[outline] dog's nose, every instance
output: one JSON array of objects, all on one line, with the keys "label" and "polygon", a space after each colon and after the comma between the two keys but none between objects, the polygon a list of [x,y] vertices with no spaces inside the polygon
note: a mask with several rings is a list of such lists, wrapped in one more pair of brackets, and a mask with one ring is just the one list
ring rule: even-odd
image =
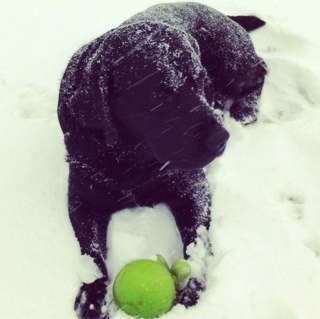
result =
[{"label": "dog's nose", "polygon": [[230,135],[229,134],[224,128],[220,128],[218,131],[216,130],[212,132],[209,136],[207,140],[207,145],[210,151],[211,151],[218,156],[219,155],[221,155],[225,149],[227,141],[228,141]]}]

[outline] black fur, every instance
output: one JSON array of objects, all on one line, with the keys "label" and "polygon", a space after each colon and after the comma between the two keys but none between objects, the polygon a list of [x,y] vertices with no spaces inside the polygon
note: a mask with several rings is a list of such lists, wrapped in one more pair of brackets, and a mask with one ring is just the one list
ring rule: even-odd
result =
[{"label": "black fur", "polygon": [[[83,254],[92,255],[104,276],[91,284],[83,284],[76,300],[75,307],[80,318],[104,318],[108,315],[100,310],[105,300],[108,275],[105,261],[107,250],[106,235],[108,223],[113,213],[125,208],[141,206],[152,206],[164,202],[171,210],[183,240],[185,257],[187,257],[186,247],[197,240],[206,247],[208,257],[211,253],[210,245],[206,232],[209,228],[211,200],[207,181],[202,168],[223,153],[229,135],[222,125],[222,110],[229,110],[231,115],[245,125],[256,120],[257,102],[261,92],[266,72],[264,62],[256,55],[251,41],[244,29],[226,16],[208,7],[193,3],[156,5],[128,20],[117,28],[108,32],[80,49],[72,58],[66,70],[61,84],[58,113],[67,149],[67,160],[70,166],[68,199],[70,219]],[[204,289],[205,277],[191,278],[186,288],[178,293],[176,302],[180,302],[188,306],[196,303],[199,290]]]}]

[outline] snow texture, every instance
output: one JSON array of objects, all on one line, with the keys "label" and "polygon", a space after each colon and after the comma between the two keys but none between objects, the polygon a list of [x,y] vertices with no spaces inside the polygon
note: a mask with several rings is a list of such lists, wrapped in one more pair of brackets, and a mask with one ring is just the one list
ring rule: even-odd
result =
[{"label": "snow texture", "polygon": [[[269,319],[318,319],[320,315],[319,295],[320,291],[320,203],[320,139],[319,48],[318,1],[303,2],[247,0],[241,2],[217,0],[213,3],[208,0],[204,2],[228,14],[254,14],[267,21],[267,26],[251,35],[258,51],[270,68],[260,104],[261,110],[256,124],[244,127],[227,117],[224,122],[231,135],[225,154],[207,168],[213,196],[212,223],[210,234],[215,254],[209,266],[208,285],[197,306],[187,309],[180,305],[175,306],[164,318]],[[98,276],[89,260],[83,260],[68,218],[66,197],[67,189],[67,169],[63,139],[55,113],[60,78],[70,56],[81,44],[118,25],[128,17],[156,2],[151,0],[125,1],[52,1],[47,0],[30,3],[2,0],[0,36],[2,45],[0,64],[0,98],[1,110],[0,141],[1,153],[0,250],[1,254],[0,273],[0,317],[11,319],[45,319],[77,318],[72,308],[81,280],[91,280]],[[114,271],[126,261],[117,252],[122,247],[129,258],[148,256],[161,252],[169,258],[180,254],[179,239],[174,235],[174,226],[163,208],[157,207],[151,215],[161,219],[156,224],[143,209],[125,217],[118,216],[109,227],[113,242],[108,261],[114,265]],[[132,234],[128,230],[131,223],[139,221],[147,233]],[[114,308],[113,318],[124,319],[129,317]],[[162,248],[152,244],[160,237],[165,239],[161,243]],[[203,250],[192,247],[200,256]],[[158,227],[162,223],[169,226]]]}]

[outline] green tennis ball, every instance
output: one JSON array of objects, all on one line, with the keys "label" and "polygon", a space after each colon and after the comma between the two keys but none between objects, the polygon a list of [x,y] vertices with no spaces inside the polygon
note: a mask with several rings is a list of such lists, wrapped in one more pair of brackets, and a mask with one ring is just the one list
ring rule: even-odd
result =
[{"label": "green tennis ball", "polygon": [[123,311],[130,315],[145,318],[153,318],[162,315],[171,309],[175,295],[175,284],[173,278],[166,266],[157,261],[143,259],[131,262],[122,268],[115,280],[113,291],[115,302]]}]

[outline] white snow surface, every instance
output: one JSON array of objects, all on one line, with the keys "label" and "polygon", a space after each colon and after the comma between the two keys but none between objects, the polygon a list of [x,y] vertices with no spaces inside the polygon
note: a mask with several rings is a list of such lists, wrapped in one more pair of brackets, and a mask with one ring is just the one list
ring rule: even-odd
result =
[{"label": "white snow surface", "polygon": [[[202,2],[229,15],[254,14],[267,21],[267,26],[251,34],[258,53],[266,62],[270,69],[260,103],[259,121],[253,125],[244,127],[226,116],[225,124],[231,135],[225,154],[207,168],[213,199],[211,237],[215,255],[209,267],[207,289],[196,306],[188,309],[178,305],[162,318],[172,319],[187,318],[218,319],[320,319],[320,100],[319,23],[318,14],[320,7],[317,0],[298,1],[258,0],[206,0]],[[0,319],[76,319],[72,306],[82,280],[89,282],[100,275],[90,259],[82,256],[67,214],[67,184],[68,168],[64,159],[65,151],[56,113],[59,83],[68,60],[79,47],[149,6],[158,3],[153,0],[118,1],[112,0],[35,0],[31,2],[14,0],[1,0],[0,27],[0,103],[1,107],[0,144],[1,153],[0,206]],[[128,260],[146,257],[162,252],[171,262],[181,254],[181,245],[170,212],[161,204],[155,208],[127,210],[115,216],[109,228],[110,248],[108,262],[113,277]],[[115,309],[111,317],[119,319],[129,318],[123,313]]]}]

